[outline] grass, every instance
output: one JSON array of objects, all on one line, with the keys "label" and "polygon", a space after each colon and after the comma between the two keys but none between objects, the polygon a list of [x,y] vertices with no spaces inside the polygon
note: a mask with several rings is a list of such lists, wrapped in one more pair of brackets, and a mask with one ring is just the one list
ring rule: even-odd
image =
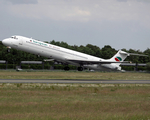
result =
[{"label": "grass", "polygon": [[44,120],[42,119],[49,120],[53,120],[57,119],[64,120],[68,120],[72,119],[76,120],[80,119],[85,120],[97,119],[98,120],[123,120],[130,119],[134,120],[141,119],[150,119],[150,85],[148,84],[144,85],[132,84],[125,85],[127,84],[110,85],[104,84],[14,84],[4,83],[0,85],[0,120],[7,120],[9,119],[14,120]]},{"label": "grass", "polygon": [[25,71],[21,72],[11,71],[0,71],[0,79],[89,79],[93,80],[93,79],[116,80],[150,80],[150,74],[148,73],[128,72],[124,73],[118,72],[89,72],[83,71],[85,72],[70,71],[67,72],[63,71],[49,71],[39,72],[41,71],[35,72],[29,72]]},{"label": "grass", "polygon": [[[68,120],[72,119],[79,120],[77,119],[88,120],[94,119],[101,120],[123,120],[130,119],[135,120],[150,119],[150,84],[26,84],[18,83],[14,84],[4,83],[0,83],[0,120],[9,120],[7,119],[16,120],[44,120],[54,120],[58,119],[63,120]],[[36,72],[26,71],[19,72],[13,71],[0,71],[0,79],[88,79],[95,80],[93,79],[126,80],[150,80],[150,74],[146,73],[133,73],[125,72],[127,73],[105,72],[83,72],[71,71],[67,72],[63,71],[46,71],[42,72],[40,71]]]}]

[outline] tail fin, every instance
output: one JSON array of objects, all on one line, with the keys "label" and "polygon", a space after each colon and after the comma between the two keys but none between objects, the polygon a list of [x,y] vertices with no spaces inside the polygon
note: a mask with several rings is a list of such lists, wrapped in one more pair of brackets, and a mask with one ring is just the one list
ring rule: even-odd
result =
[{"label": "tail fin", "polygon": [[126,57],[131,55],[140,56],[148,57],[148,55],[138,54],[132,53],[128,53],[121,50],[120,50],[109,60],[113,61],[122,62],[126,59]]},{"label": "tail fin", "polygon": [[[119,62],[123,62],[126,58],[126,57],[130,55],[129,53],[119,50],[110,60],[113,61]],[[122,63],[117,63],[119,65]]]},{"label": "tail fin", "polygon": [[133,55],[140,56],[144,56],[149,57],[146,55],[138,54],[132,53],[128,53],[120,50],[110,59],[108,60],[116,62],[118,63],[112,63],[112,65],[116,67],[117,70],[121,70],[120,64],[125,60],[127,56]]}]

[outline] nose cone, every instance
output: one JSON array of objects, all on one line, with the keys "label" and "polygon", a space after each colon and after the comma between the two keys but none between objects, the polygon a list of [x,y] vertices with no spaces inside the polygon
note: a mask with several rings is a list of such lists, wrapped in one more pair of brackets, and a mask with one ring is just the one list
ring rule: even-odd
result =
[{"label": "nose cone", "polygon": [[5,46],[9,46],[10,44],[10,43],[9,39],[6,39],[2,40],[2,42]]}]

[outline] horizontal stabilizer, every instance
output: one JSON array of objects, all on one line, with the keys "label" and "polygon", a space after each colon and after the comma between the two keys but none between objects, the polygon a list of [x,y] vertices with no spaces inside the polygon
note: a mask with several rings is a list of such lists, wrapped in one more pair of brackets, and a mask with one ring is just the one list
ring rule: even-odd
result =
[{"label": "horizontal stabilizer", "polygon": [[148,57],[148,55],[141,54],[129,53],[128,52],[129,55],[142,56]]},{"label": "horizontal stabilizer", "polygon": [[119,51],[120,54],[123,54],[128,56],[132,55],[139,56],[143,56],[148,57],[148,55],[140,54],[132,53],[128,53],[123,51]]}]

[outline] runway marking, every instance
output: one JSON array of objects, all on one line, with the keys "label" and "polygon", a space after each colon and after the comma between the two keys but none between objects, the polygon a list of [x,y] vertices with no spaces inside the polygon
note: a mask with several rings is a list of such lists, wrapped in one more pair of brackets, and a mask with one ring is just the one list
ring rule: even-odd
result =
[{"label": "runway marking", "polygon": [[0,83],[60,83],[64,84],[63,83],[67,84],[67,83],[69,84],[74,83],[89,84],[150,84],[150,80],[73,80],[75,79],[70,80],[56,79],[0,79]]}]

